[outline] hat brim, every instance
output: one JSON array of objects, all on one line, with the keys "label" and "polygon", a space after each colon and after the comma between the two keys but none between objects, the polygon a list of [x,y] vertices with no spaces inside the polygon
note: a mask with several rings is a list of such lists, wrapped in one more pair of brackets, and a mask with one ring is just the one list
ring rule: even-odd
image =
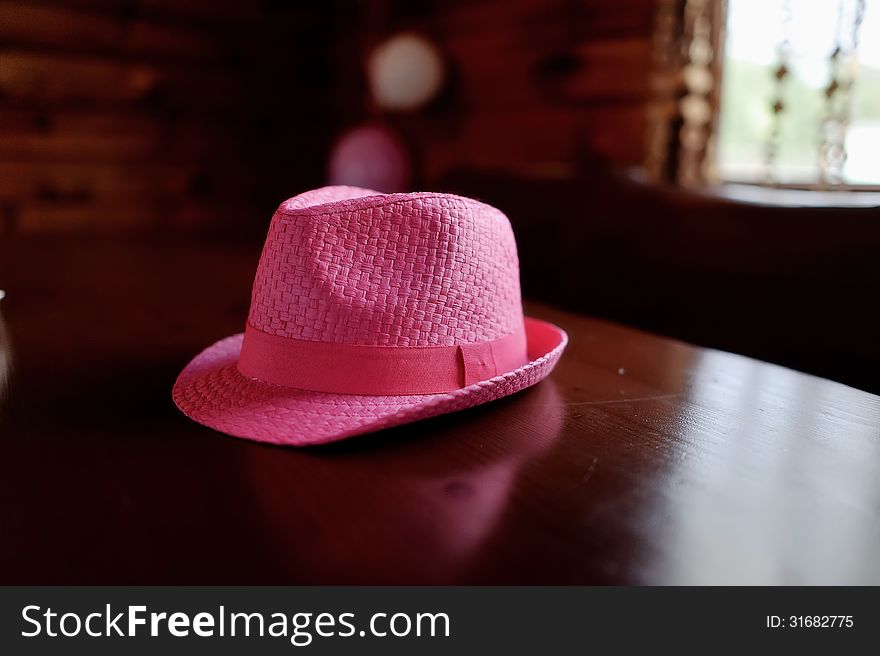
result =
[{"label": "hat brim", "polygon": [[296,389],[267,383],[241,375],[236,366],[244,334],[237,334],[219,341],[198,354],[182,371],[173,388],[173,401],[184,414],[201,424],[236,437],[281,445],[300,446],[322,444],[471,407],[512,394],[537,383],[552,371],[567,344],[567,334],[555,325],[532,318],[525,318],[529,362],[520,368],[452,392],[420,395],[386,396],[335,394]]}]

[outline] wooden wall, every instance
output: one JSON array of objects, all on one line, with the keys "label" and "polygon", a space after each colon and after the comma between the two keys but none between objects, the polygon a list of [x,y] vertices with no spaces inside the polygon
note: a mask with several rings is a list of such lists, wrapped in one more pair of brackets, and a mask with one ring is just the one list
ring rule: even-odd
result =
[{"label": "wooden wall", "polygon": [[306,158],[289,156],[294,149],[315,150],[314,131],[272,130],[283,117],[295,123],[326,112],[317,101],[302,108],[291,101],[298,77],[308,82],[316,77],[305,68],[321,66],[321,50],[315,46],[309,63],[290,44],[309,50],[324,29],[315,29],[327,15],[290,7],[225,0],[72,0],[66,1],[0,0],[0,230],[25,234],[40,233],[220,230],[259,219],[283,191],[276,189],[278,181],[302,185],[316,177],[304,169]]},{"label": "wooden wall", "polygon": [[288,196],[323,182],[326,156],[335,136],[347,126],[372,117],[362,64],[370,46],[395,31],[415,28],[434,39],[450,61],[450,83],[434,105],[415,114],[381,117],[399,129],[416,154],[416,185],[434,187],[448,171],[464,168],[504,170],[537,177],[567,175],[579,158],[595,156],[629,164],[641,161],[646,64],[651,23],[651,0],[470,0],[417,2],[336,0],[328,3],[215,0],[0,0],[0,234],[213,232],[256,226],[259,234],[275,204]]},{"label": "wooden wall", "polygon": [[374,42],[395,31],[408,29],[423,33],[436,42],[449,61],[449,84],[438,100],[424,111],[407,115],[379,115],[393,125],[413,144],[418,165],[416,179],[431,187],[447,173],[460,168],[505,171],[533,177],[570,177],[579,160],[598,158],[627,165],[642,162],[648,67],[653,18],[653,0],[471,0],[425,3],[419,10],[404,2],[392,3],[385,20],[374,20],[365,32],[363,15],[350,16],[347,37],[340,40],[338,57],[349,94],[341,104],[350,110],[343,115],[343,123],[353,123],[371,114],[365,95],[362,70],[347,66]]}]

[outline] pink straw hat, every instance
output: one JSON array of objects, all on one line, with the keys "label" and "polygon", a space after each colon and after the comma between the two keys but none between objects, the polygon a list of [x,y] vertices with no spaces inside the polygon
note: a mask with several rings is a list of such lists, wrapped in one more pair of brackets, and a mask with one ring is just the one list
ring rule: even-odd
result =
[{"label": "pink straw hat", "polygon": [[245,332],[224,339],[207,348],[187,365],[174,384],[173,399],[182,412],[199,423],[238,437],[284,445],[304,445],[324,443],[470,407],[509,395],[539,382],[551,372],[567,344],[567,335],[555,325],[522,316],[516,243],[507,217],[495,208],[467,198],[439,193],[384,194],[356,187],[326,187],[301,194],[283,203],[274,215],[257,270]]}]

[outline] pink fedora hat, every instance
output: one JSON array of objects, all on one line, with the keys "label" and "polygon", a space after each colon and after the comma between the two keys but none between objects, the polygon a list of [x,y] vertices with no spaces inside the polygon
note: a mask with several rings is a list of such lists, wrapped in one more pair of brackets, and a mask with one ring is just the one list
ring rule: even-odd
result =
[{"label": "pink fedora hat", "polygon": [[550,373],[567,345],[567,335],[557,326],[522,315],[516,243],[507,217],[497,209],[471,199],[440,193],[384,194],[354,187],[326,187],[301,194],[283,203],[273,217],[254,282],[250,310],[244,333],[228,337],[205,349],[184,368],[173,388],[173,399],[183,413],[202,424],[237,437],[285,445],[305,445],[329,442],[481,404],[513,393],[537,383]]}]

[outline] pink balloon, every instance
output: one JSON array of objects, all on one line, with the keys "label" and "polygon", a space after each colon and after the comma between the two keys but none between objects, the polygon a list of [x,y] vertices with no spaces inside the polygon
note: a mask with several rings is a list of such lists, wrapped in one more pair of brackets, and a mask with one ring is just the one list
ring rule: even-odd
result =
[{"label": "pink balloon", "polygon": [[410,160],[405,147],[399,138],[389,130],[381,126],[367,124],[355,128],[345,133],[337,142],[332,150],[328,170],[329,183],[365,187],[384,192],[407,191],[411,178]]}]

